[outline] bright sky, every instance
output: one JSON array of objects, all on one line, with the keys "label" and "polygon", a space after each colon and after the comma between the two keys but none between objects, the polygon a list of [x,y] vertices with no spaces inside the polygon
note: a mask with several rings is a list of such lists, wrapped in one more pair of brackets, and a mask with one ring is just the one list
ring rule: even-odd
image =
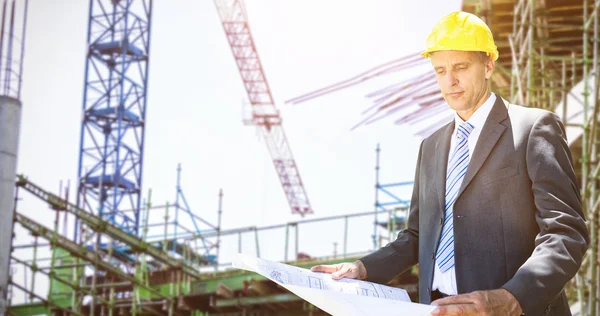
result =
[{"label": "bright sky", "polygon": [[[374,210],[375,148],[378,141],[382,147],[381,182],[411,181],[413,176],[419,142],[410,126],[396,126],[389,120],[350,131],[370,104],[363,95],[412,74],[398,74],[295,106],[283,104],[285,100],[350,77],[380,64],[421,50],[427,35],[436,20],[449,12],[460,9],[461,0],[379,1],[282,1],[246,0],[251,29],[275,99],[282,112],[284,127],[315,214],[310,217],[321,217]],[[224,190],[222,227],[226,229],[253,225],[262,226],[300,220],[300,216],[291,214],[265,144],[254,128],[242,125],[242,107],[246,94],[219,20],[213,1],[155,1],[152,29],[144,175],[144,192],[152,187],[154,205],[175,200],[176,164],[183,163],[183,188],[189,203],[196,214],[215,224],[219,188]],[[57,190],[60,180],[71,180],[71,197],[75,195],[82,109],[88,6],[88,1],[30,1],[22,95],[23,107],[18,164],[18,171],[46,189]],[[316,256],[331,255],[336,241],[341,245],[343,221],[300,231],[300,250]],[[372,219],[351,222],[348,251],[365,251],[371,248]],[[19,210],[51,226],[54,214],[27,193]],[[280,230],[275,237],[261,237],[261,256],[282,260],[284,231]],[[237,238],[224,243],[221,261],[228,262],[237,250]],[[251,234],[244,242],[244,251],[254,254],[254,242]],[[28,242],[21,231],[17,244]]]}]

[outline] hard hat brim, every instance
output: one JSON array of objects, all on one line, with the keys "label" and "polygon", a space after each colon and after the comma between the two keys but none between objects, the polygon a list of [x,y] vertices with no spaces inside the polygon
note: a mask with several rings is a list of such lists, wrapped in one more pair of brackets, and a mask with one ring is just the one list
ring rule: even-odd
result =
[{"label": "hard hat brim", "polygon": [[481,52],[485,53],[489,56],[495,61],[497,60],[499,56],[497,52],[487,52],[478,50],[466,49],[460,49],[452,48],[454,49],[450,49],[430,50],[421,52],[420,55],[428,59],[430,58],[432,53],[440,51],[453,51],[451,50],[458,51],[464,51]]}]

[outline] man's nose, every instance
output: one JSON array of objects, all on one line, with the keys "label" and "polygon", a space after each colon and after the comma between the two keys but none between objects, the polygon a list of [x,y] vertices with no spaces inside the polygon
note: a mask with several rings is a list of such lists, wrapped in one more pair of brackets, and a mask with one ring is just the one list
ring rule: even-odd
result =
[{"label": "man's nose", "polygon": [[448,71],[445,76],[444,79],[444,81],[447,87],[451,88],[457,85],[458,83],[458,79],[452,71]]}]

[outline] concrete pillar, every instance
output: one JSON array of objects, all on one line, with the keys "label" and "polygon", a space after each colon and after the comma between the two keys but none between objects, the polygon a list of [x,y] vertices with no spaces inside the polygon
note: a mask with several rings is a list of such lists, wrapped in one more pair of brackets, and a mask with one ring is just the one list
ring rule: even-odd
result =
[{"label": "concrete pillar", "polygon": [[9,270],[9,265],[12,242],[14,210],[14,195],[16,175],[17,157],[21,111],[21,103],[19,100],[5,96],[0,96],[0,315],[4,315],[7,304],[6,298],[7,294]]}]

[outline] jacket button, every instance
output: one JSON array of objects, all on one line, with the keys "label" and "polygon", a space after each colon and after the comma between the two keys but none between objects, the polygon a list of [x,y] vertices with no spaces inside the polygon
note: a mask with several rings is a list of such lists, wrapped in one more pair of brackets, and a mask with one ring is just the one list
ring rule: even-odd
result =
[{"label": "jacket button", "polygon": [[435,253],[432,253],[432,260],[435,259]]},{"label": "jacket button", "polygon": [[443,225],[444,218],[442,218],[444,217],[440,218],[440,225]]}]

